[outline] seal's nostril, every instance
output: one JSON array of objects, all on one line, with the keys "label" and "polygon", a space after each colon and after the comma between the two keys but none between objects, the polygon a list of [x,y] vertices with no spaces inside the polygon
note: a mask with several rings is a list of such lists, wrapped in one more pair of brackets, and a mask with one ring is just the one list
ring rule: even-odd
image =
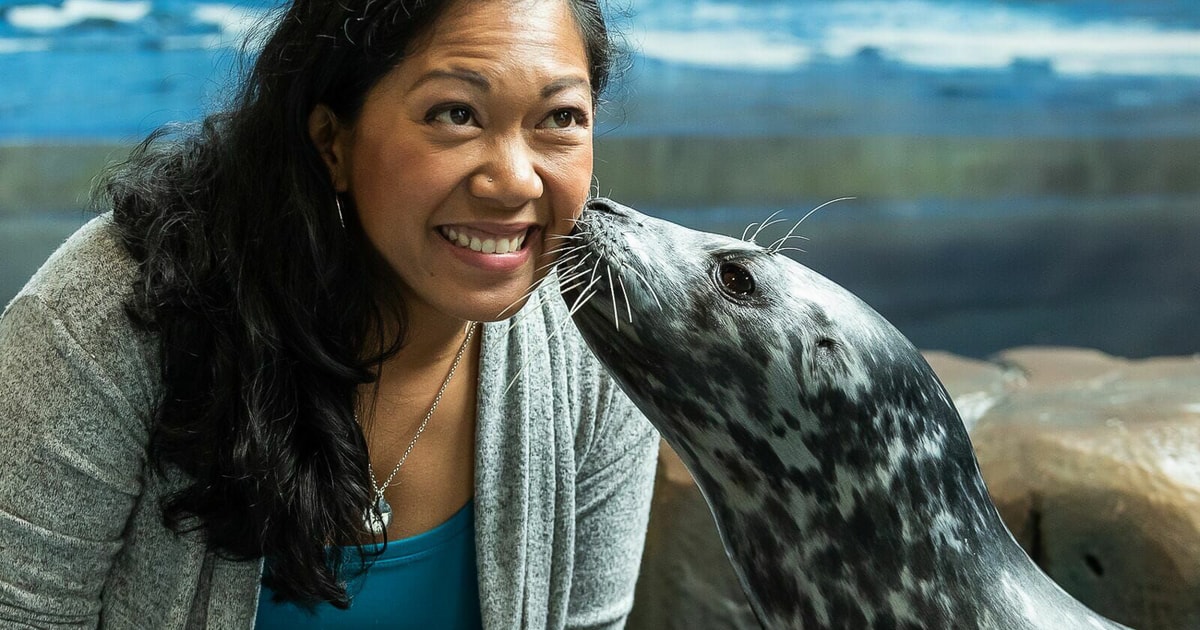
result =
[{"label": "seal's nostril", "polygon": [[587,208],[594,211],[603,212],[612,214],[616,213],[615,209],[609,200],[602,198],[595,198],[588,201]]}]

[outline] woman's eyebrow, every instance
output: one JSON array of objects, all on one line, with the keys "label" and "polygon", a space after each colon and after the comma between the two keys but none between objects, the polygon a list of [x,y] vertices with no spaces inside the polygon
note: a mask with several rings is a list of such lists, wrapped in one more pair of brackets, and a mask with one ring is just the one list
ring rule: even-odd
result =
[{"label": "woman's eyebrow", "polygon": [[578,76],[568,76],[555,80],[543,87],[540,94],[543,99],[548,98],[564,90],[581,85],[586,86],[590,88],[590,81],[586,78]]},{"label": "woman's eyebrow", "polygon": [[476,71],[456,68],[450,70],[438,69],[432,70],[427,72],[416,79],[409,89],[413,90],[428,82],[441,79],[448,79],[462,81],[473,85],[485,92],[491,90],[491,84],[486,77]]},{"label": "woman's eyebrow", "polygon": [[[437,80],[454,80],[468,83],[485,92],[490,91],[492,87],[491,82],[483,75],[476,71],[458,68],[452,69],[437,69],[431,70],[422,75],[414,81],[408,90],[414,90],[426,83]],[[585,77],[574,75],[559,78],[549,83],[540,90],[540,95],[543,99],[548,98],[562,91],[582,85],[590,88],[590,81]]]}]

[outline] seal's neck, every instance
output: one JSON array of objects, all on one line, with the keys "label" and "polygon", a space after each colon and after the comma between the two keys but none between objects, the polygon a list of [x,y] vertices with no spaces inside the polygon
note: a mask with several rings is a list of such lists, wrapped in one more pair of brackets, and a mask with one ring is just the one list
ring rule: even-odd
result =
[{"label": "seal's neck", "polygon": [[769,628],[897,627],[907,619],[922,627],[968,628],[981,609],[995,615],[1029,597],[1066,598],[1026,556],[1004,526],[984,486],[966,431],[947,397],[946,405],[935,405],[932,415],[917,416],[898,406],[872,409],[872,417],[845,417],[825,426],[856,427],[848,431],[813,432],[785,439],[775,436],[749,436],[732,421],[730,438],[747,458],[739,463],[730,462],[729,447],[704,451],[688,446],[680,455],[693,471],[714,513],[727,551],[761,621]]}]

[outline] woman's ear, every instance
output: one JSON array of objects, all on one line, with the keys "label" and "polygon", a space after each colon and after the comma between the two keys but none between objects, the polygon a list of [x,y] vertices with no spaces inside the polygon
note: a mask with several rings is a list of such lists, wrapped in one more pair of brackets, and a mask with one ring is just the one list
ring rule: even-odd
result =
[{"label": "woman's ear", "polygon": [[334,189],[338,192],[346,192],[349,182],[347,162],[349,130],[342,125],[333,111],[325,104],[318,104],[309,115],[308,128],[311,140],[328,169]]}]

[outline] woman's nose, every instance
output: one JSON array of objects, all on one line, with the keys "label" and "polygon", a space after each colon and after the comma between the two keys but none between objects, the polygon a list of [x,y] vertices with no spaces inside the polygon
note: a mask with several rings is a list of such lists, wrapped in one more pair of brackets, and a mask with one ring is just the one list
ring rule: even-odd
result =
[{"label": "woman's nose", "polygon": [[533,200],[541,197],[544,191],[543,182],[538,170],[538,154],[519,133],[512,137],[504,137],[494,143],[490,157],[480,169],[473,173],[469,182],[469,191],[476,197],[492,200],[506,208],[518,208]]}]

